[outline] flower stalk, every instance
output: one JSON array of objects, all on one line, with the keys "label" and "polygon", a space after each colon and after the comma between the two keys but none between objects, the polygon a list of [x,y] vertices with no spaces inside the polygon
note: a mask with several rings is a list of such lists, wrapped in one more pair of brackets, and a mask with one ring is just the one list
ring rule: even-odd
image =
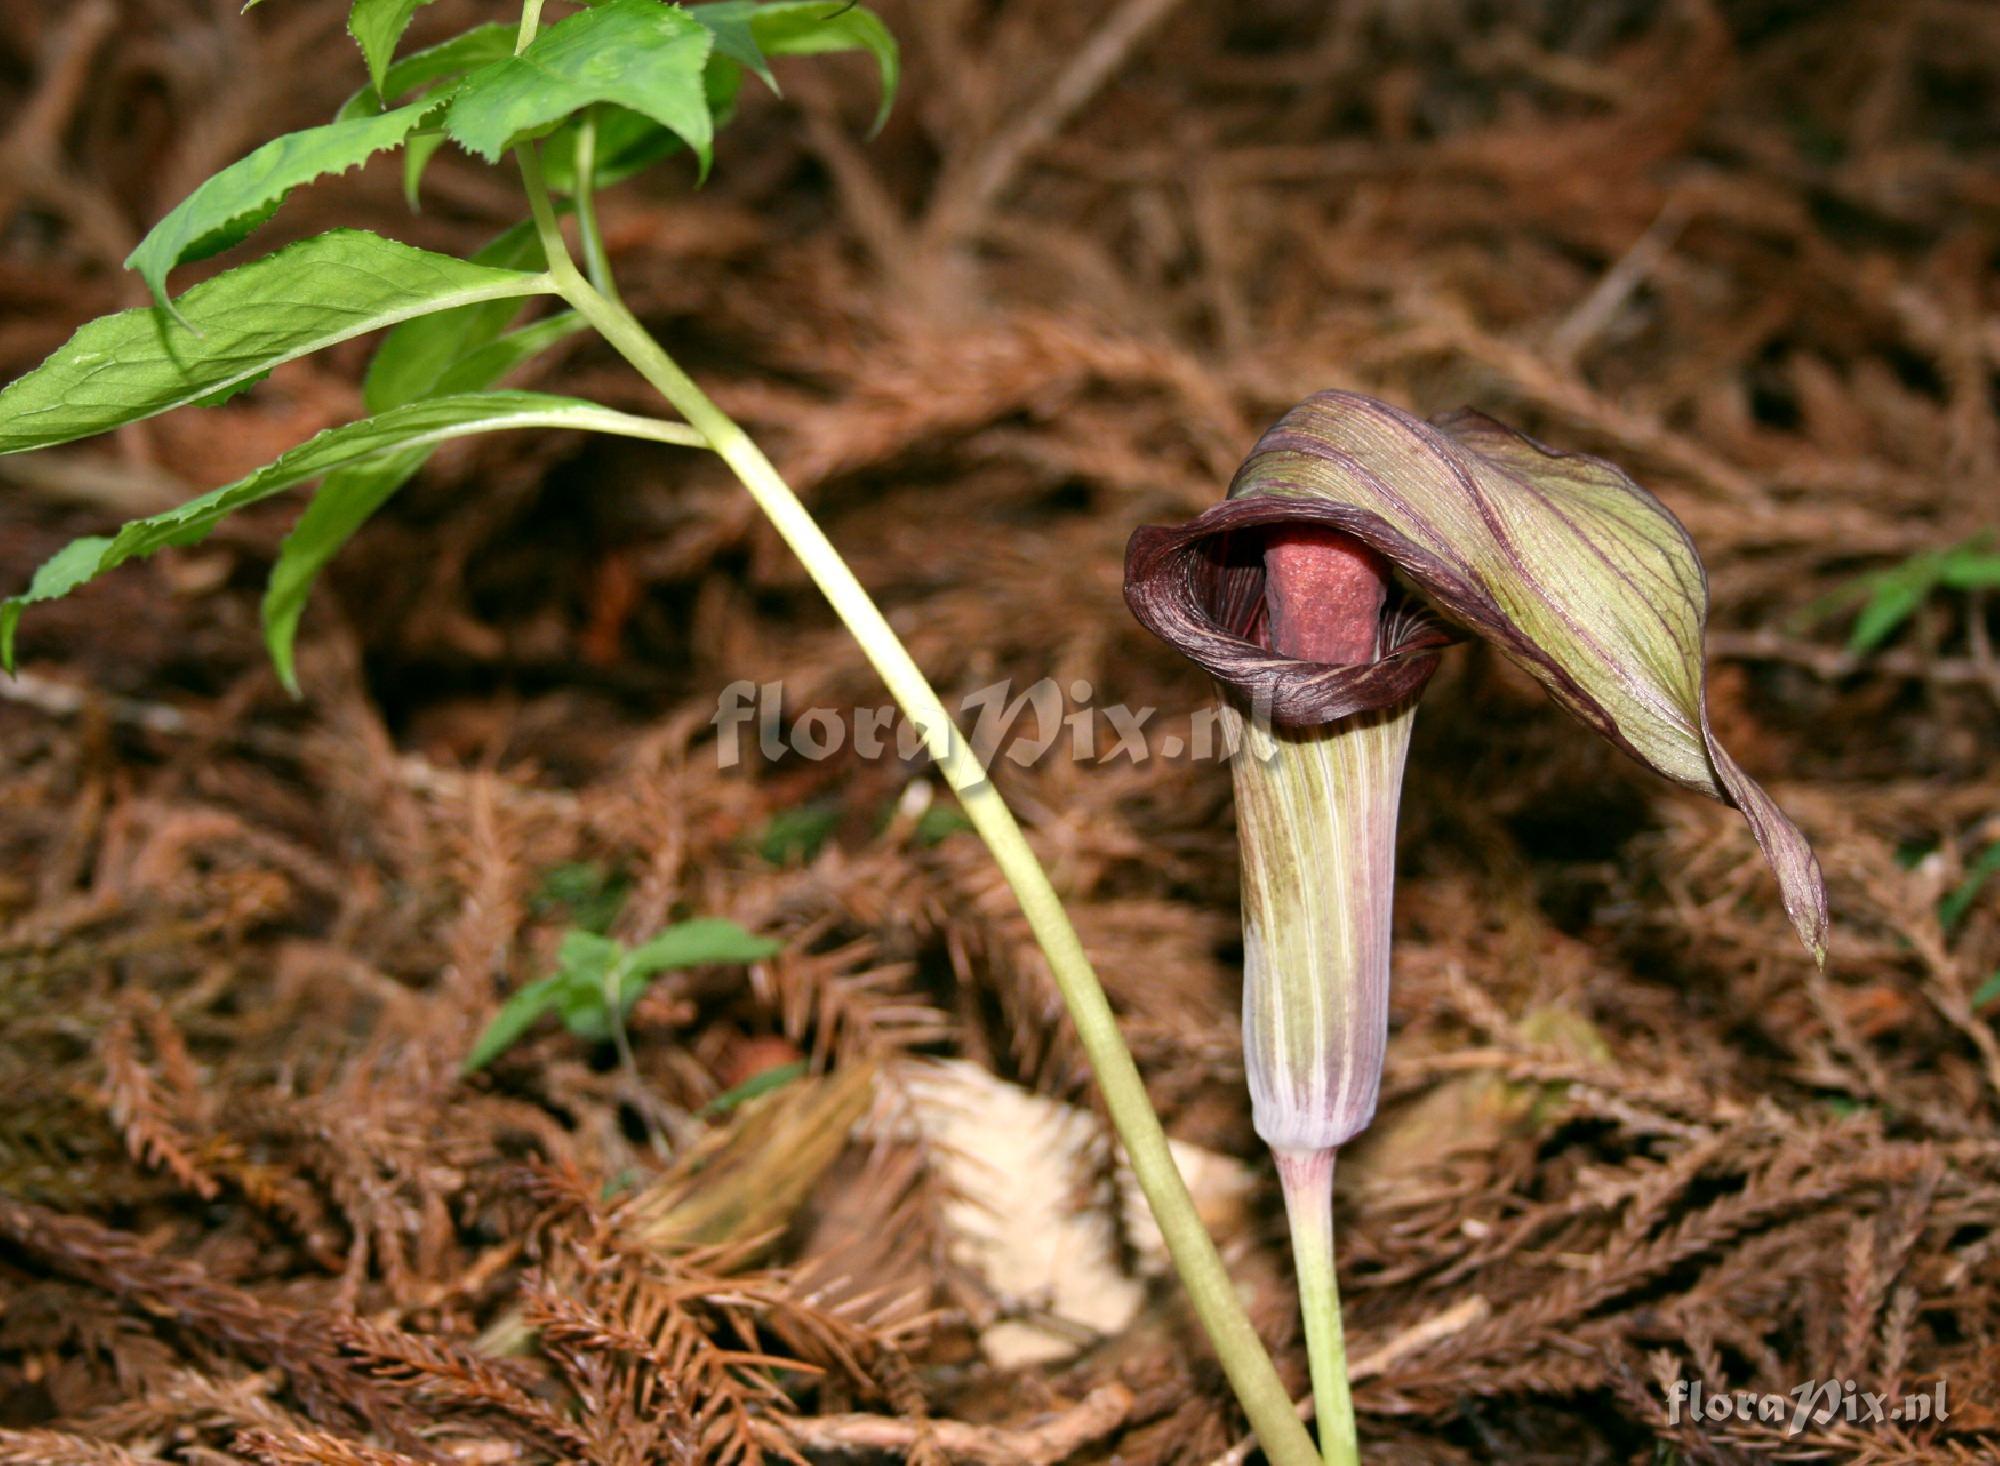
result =
[{"label": "flower stalk", "polygon": [[1329,1466],[1358,1466],[1360,1455],[1349,1381],[1337,1282],[1333,1205],[1333,1178],[1337,1151],[1329,1148],[1307,1152],[1277,1150],[1274,1154],[1284,1199],[1294,1255],[1322,1459]]}]

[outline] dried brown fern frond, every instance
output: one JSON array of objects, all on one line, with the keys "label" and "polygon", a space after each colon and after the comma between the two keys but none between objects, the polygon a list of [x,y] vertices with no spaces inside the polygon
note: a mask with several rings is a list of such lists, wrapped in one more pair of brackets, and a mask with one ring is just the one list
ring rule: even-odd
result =
[{"label": "dried brown fern frond", "polygon": [[528,1447],[578,1454],[586,1452],[588,1440],[563,1413],[530,1391],[526,1379],[506,1364],[453,1341],[372,1323],[355,1315],[334,1320],[330,1332],[344,1352],[359,1359],[377,1379],[399,1386],[434,1419],[462,1427],[461,1417],[473,1417]]},{"label": "dried brown fern frond", "polygon": [[235,1439],[235,1449],[265,1466],[430,1466],[437,1458],[413,1456],[322,1431],[280,1431],[264,1427],[255,1427],[241,1432]]},{"label": "dried brown fern frond", "polygon": [[308,1415],[346,1423],[356,1418],[393,1437],[410,1439],[412,1422],[407,1410],[337,1358],[311,1318],[214,1279],[192,1261],[164,1256],[127,1235],[81,1217],[64,1215],[0,1196],[0,1237],[51,1269],[106,1292],[132,1307],[165,1317],[256,1362],[284,1370]]},{"label": "dried brown fern frond", "polygon": [[67,1432],[52,1430],[22,1430],[0,1429],[0,1462],[8,1466],[141,1466],[146,1459],[117,1444]]},{"label": "dried brown fern frond", "polygon": [[[884,1136],[870,1141],[864,1152],[848,1151],[815,1198],[790,1274],[791,1288],[808,1304],[852,1320],[880,1343],[907,1350],[918,1346],[939,1321],[933,1305],[941,1298],[950,1298],[963,1311],[976,1291],[952,1251],[952,1230],[945,1211],[956,1195],[935,1153],[935,1141],[898,1129],[895,1140]],[[877,1096],[878,1115],[894,1109],[894,1097],[886,1092]]]},{"label": "dried brown fern frond", "polygon": [[844,942],[828,950],[784,954],[752,969],[752,990],[775,1011],[787,1037],[808,1050],[816,1066],[825,1065],[835,1054],[861,1061],[886,1058],[941,1042],[951,1033],[946,1017],[913,989],[914,966],[907,962],[884,962],[876,942],[864,939]]},{"label": "dried brown fern frond", "polygon": [[[112,1119],[124,1136],[126,1147],[136,1161],[161,1170],[203,1200],[213,1200],[221,1185],[194,1157],[200,1143],[185,1132],[185,1116],[192,1093],[187,1087],[189,1066],[183,1046],[171,1045],[155,1058],[176,1073],[181,1083],[164,1086],[138,1055],[136,1017],[129,1008],[114,1015],[98,1035],[97,1054],[104,1071],[103,1099]],[[156,1009],[155,1040],[171,1029],[170,1021]]]}]

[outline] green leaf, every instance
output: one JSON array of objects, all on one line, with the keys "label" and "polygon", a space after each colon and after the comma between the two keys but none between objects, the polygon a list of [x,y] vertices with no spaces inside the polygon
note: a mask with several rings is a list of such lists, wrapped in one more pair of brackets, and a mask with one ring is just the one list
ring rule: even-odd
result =
[{"label": "green leaf", "polygon": [[1800,627],[1855,605],[1863,606],[1850,632],[1848,650],[1858,655],[1878,648],[1939,589],[1970,590],[2000,588],[2000,554],[1991,553],[1992,533],[1988,530],[1947,549],[1921,552],[1885,569],[1860,576],[1806,606],[1792,620]]},{"label": "green leaf", "polygon": [[764,1070],[710,1100],[695,1113],[705,1120],[727,1114],[745,1103],[777,1090],[807,1074],[808,1066],[804,1060],[797,1060]]},{"label": "green leaf", "polygon": [[446,41],[404,57],[390,66],[384,78],[359,90],[345,102],[336,117],[340,120],[379,114],[389,102],[409,92],[512,56],[517,32],[515,26],[498,22],[477,26]]},{"label": "green leaf", "polygon": [[483,390],[515,368],[560,341],[588,329],[588,322],[575,312],[563,312],[532,323],[467,353],[445,371],[438,381],[436,390],[441,394]]},{"label": "green leaf", "polygon": [[566,1026],[577,1036],[593,1043],[611,1039],[613,1032],[612,987],[620,988],[620,1000],[617,1017],[621,1022],[626,1008],[616,971],[623,954],[622,943],[595,933],[575,929],[565,934],[557,955],[559,972],[558,1009]]},{"label": "green leaf", "polygon": [[1987,882],[1996,875],[2000,875],[2000,842],[1995,842],[1970,864],[1964,877],[1956,888],[1938,902],[1939,925],[1949,934],[1964,920]]},{"label": "green leaf", "polygon": [[575,14],[542,32],[521,55],[487,66],[467,77],[455,95],[446,124],[448,134],[468,149],[495,162],[510,143],[594,103],[611,103],[645,115],[680,136],[695,153],[704,175],[711,157],[712,123],[703,88],[703,72],[712,42],[710,32],[677,9],[649,0],[609,0],[601,6]]},{"label": "green leaf", "polygon": [[447,140],[441,130],[434,131],[426,130],[413,134],[406,143],[403,156],[403,177],[405,201],[412,212],[421,211],[421,191],[423,176],[429,164]]},{"label": "green leaf", "polygon": [[328,474],[283,542],[268,579],[260,610],[264,641],[281,683],[294,698],[302,694],[296,667],[296,633],[317,575],[383,504],[408,482],[430,457],[430,448],[420,448]]},{"label": "green leaf", "polygon": [[386,94],[386,78],[396,48],[416,11],[432,0],[353,0],[348,22],[348,29],[362,51],[376,88]]},{"label": "green leaf", "polygon": [[[406,321],[385,335],[368,367],[363,386],[364,403],[370,412],[379,412],[434,394],[444,373],[466,354],[497,339],[520,309],[520,298],[497,298]],[[500,234],[472,257],[475,264],[509,270],[539,270],[546,264],[541,244],[533,224],[524,222]]]},{"label": "green leaf", "polygon": [[[594,184],[601,189],[623,180],[686,147],[682,140],[671,131],[639,113],[606,104],[595,108],[598,130]],[[576,153],[582,117],[575,115],[555,128],[542,143],[542,160],[546,181],[552,190],[566,194],[576,192]],[[734,64],[716,64],[713,57],[704,72],[704,88],[715,126],[721,126],[732,112],[742,73]]]},{"label": "green leaf", "polygon": [[[374,513],[422,468],[435,450],[423,447],[329,474],[283,544],[269,578],[261,610],[265,641],[282,684],[296,697],[300,694],[295,662],[296,631],[316,576]],[[434,385],[441,394],[480,392],[551,343],[580,331],[585,323],[575,313],[563,313],[525,327],[462,357]]]},{"label": "green leaf", "polygon": [[169,306],[164,286],[168,274],[177,264],[206,257],[238,243],[273,213],[291,189],[312,179],[358,166],[379,151],[400,146],[425,117],[442,105],[443,99],[421,101],[391,112],[327,124],[276,138],[205,181],[169,213],[146,236],[127,258],[125,265],[141,274],[159,305]]},{"label": "green leaf", "polygon": [[1876,649],[1921,606],[1935,587],[1936,579],[1931,566],[1914,567],[1913,573],[1886,574],[1875,581],[1871,596],[1857,617],[1849,635],[1848,650],[1857,654]]},{"label": "green leaf", "polygon": [[878,131],[888,118],[899,82],[899,51],[893,36],[873,12],[859,5],[829,6],[822,0],[776,0],[756,7],[749,18],[749,28],[758,47],[767,56],[822,54],[858,50],[867,52],[876,60],[883,94],[872,127]]},{"label": "green leaf", "polygon": [[1971,1006],[1976,1010],[2000,999],[2000,969],[1996,969],[1994,973],[1988,976],[1971,996]]},{"label": "green leaf", "polygon": [[202,408],[213,408],[223,406],[267,379],[270,372],[265,371],[243,379],[207,395],[194,399],[190,405]]},{"label": "green leaf", "polygon": [[1989,532],[1980,534],[1944,552],[1939,560],[1938,575],[1940,584],[1954,589],[1967,590],[2000,588],[2000,555],[1990,551],[1993,535]]},{"label": "green leaf", "polygon": [[[578,1000],[575,1030],[581,1037],[598,1040],[610,1037],[610,1022],[623,1022],[657,973],[703,965],[746,963],[769,957],[781,949],[779,943],[753,936],[733,921],[719,918],[700,918],[678,923],[630,951],[619,950],[608,967],[600,965],[601,949],[593,945],[588,962],[577,964],[600,997],[595,1005]],[[615,991],[615,1011],[604,1005],[604,995]]]},{"label": "green leaf", "polygon": [[195,286],[177,301],[186,326],[151,308],[128,310],[89,322],[47,360],[0,392],[0,453],[68,442],[210,396],[275,366],[368,331],[440,310],[552,292],[547,274],[490,268],[421,250],[361,231],[345,230],[316,236]]},{"label": "green leaf", "polygon": [[755,962],[776,954],[782,948],[780,943],[752,935],[734,921],[721,918],[698,918],[676,924],[632,950],[624,959],[624,971],[648,977],[662,971],[700,965]]},{"label": "green leaf", "polygon": [[757,40],[750,20],[758,8],[754,0],[718,0],[714,3],[689,6],[685,12],[712,33],[714,54],[733,62],[757,76],[775,93],[779,89]]},{"label": "green leaf", "polygon": [[[621,107],[605,104],[588,110],[597,122],[594,183],[599,190],[616,184],[686,147],[679,137],[650,118]],[[546,135],[540,147],[546,183],[558,195],[576,192],[576,154],[585,114],[579,113],[565,120]],[[704,93],[714,129],[719,131],[732,118],[741,91],[743,68],[718,52],[711,52],[703,72]]]},{"label": "green leaf", "polygon": [[604,982],[624,954],[623,944],[604,935],[580,929],[572,929],[565,933],[557,953],[558,970],[578,983],[586,983],[601,989]]},{"label": "green leaf", "polygon": [[589,1042],[608,1041],[656,974],[673,968],[760,960],[777,952],[780,944],[755,937],[734,922],[717,918],[700,918],[673,925],[648,942],[628,951],[622,943],[593,932],[574,928],[566,932],[557,951],[557,972],[526,986],[503,1006],[464,1062],[463,1072],[472,1073],[517,1040],[543,1013],[557,1012],[571,1032]]},{"label": "green leaf", "polygon": [[468,1075],[480,1070],[519,1040],[539,1019],[556,1008],[564,978],[559,974],[531,982],[511,996],[483,1031],[461,1066],[461,1072]]},{"label": "green leaf", "polygon": [[843,812],[837,801],[822,801],[780,811],[771,817],[758,840],[758,853],[773,864],[780,865],[811,860],[841,822]]},{"label": "green leaf", "polygon": [[529,393],[499,392],[440,398],[411,404],[358,422],[326,430],[256,472],[164,512],[125,524],[114,537],[75,541],[41,567],[27,591],[0,603],[0,665],[12,669],[16,627],[25,605],[59,597],[120,564],[168,546],[196,543],[230,512],[346,466],[472,434],[528,427],[584,429],[685,445],[697,444],[699,437],[683,425],[632,416],[577,399]]},{"label": "green leaf", "polygon": [[557,864],[545,873],[539,890],[530,900],[531,909],[540,914],[559,906],[566,911],[570,924],[586,931],[604,933],[620,914],[634,886],[630,878],[595,860]]},{"label": "green leaf", "polygon": [[934,803],[926,808],[918,818],[913,834],[918,843],[925,846],[935,845],[953,834],[974,829],[971,820],[959,809],[946,804]]}]

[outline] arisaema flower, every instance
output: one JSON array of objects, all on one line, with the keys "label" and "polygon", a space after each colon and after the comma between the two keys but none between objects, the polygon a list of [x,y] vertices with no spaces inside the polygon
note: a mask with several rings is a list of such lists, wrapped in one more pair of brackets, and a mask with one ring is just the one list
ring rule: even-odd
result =
[{"label": "arisaema flower", "polygon": [[[1373,1117],[1385,1048],[1395,821],[1415,704],[1445,645],[1470,633],[1492,642],[1588,727],[1670,780],[1738,808],[1766,855],[1800,939],[1823,962],[1827,915],[1819,867],[1802,834],[1717,742],[1706,717],[1702,644],[1707,607],[1706,576],[1686,531],[1664,506],[1608,461],[1552,451],[1479,413],[1463,410],[1431,423],[1360,394],[1328,391],[1299,403],[1259,440],[1222,502],[1182,526],[1140,528],[1128,546],[1124,590],[1136,618],[1215,677],[1240,744],[1233,760],[1243,872],[1245,1058],[1256,1126],[1279,1160],[1304,1284],[1319,1266],[1330,1298],[1332,1153]],[[1330,1427],[1324,1350],[1338,1348],[1337,1304],[1330,1343],[1306,1299],[1323,1433]]]}]

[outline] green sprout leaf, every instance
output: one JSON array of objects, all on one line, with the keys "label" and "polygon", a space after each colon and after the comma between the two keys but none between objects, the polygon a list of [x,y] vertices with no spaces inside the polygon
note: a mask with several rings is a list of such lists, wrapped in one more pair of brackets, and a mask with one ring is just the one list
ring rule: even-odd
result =
[{"label": "green sprout leaf", "polygon": [[751,21],[759,7],[754,0],[718,0],[714,3],[687,6],[687,14],[712,33],[715,57],[725,58],[760,78],[775,93],[779,88],[769,69],[765,55],[758,43]]},{"label": "green sprout leaf", "polygon": [[388,103],[412,91],[510,57],[515,49],[516,26],[496,22],[477,26],[435,46],[423,49],[394,62],[382,77],[352,95],[337,113],[338,121],[383,113]]},{"label": "green sprout leaf", "polygon": [[712,43],[711,33],[680,10],[648,0],[608,0],[602,5],[578,13],[545,30],[524,52],[471,73],[456,92],[446,123],[447,134],[469,150],[494,161],[513,142],[594,103],[612,103],[644,115],[679,136],[694,152],[704,175],[711,157],[713,126],[703,87],[703,73]]},{"label": "green sprout leaf", "polygon": [[428,115],[444,103],[442,98],[417,102],[391,112],[340,121],[278,137],[206,180],[168,214],[144,238],[124,263],[143,277],[158,304],[170,309],[165,288],[168,273],[179,264],[208,257],[234,245],[268,219],[292,189],[318,177],[356,167],[378,152],[400,146]]},{"label": "green sprout leaf", "polygon": [[803,1060],[797,1060],[764,1070],[710,1100],[696,1112],[700,1118],[711,1119],[726,1115],[748,1102],[778,1090],[807,1074],[809,1065]]},{"label": "green sprout leaf", "polygon": [[1938,564],[1938,580],[1941,585],[1951,589],[1972,590],[2000,588],[2000,554],[1990,550],[1993,536],[1988,532],[1975,537],[1941,553]]},{"label": "green sprout leaf", "polygon": [[1987,847],[1981,855],[1971,862],[1964,877],[1956,888],[1939,901],[1938,908],[1939,923],[1946,933],[1953,932],[1969,913],[1987,882],[2000,873],[2000,840]]},{"label": "green sprout leaf", "polygon": [[701,918],[680,922],[632,950],[626,959],[627,970],[647,978],[661,971],[701,965],[753,962],[774,955],[781,944],[749,934],[735,922],[720,918]]},{"label": "green sprout leaf", "polygon": [[882,94],[872,129],[879,130],[887,120],[899,82],[899,50],[893,37],[875,13],[859,5],[828,7],[823,0],[778,0],[755,7],[749,18],[750,33],[765,56],[808,55],[853,51],[869,52],[878,65]]},{"label": "green sprout leaf", "polygon": [[531,899],[530,907],[540,915],[561,907],[573,927],[603,934],[617,918],[632,890],[632,879],[595,860],[559,864],[546,870],[539,889]]},{"label": "green sprout leaf", "polygon": [[837,801],[820,801],[777,812],[768,821],[757,842],[758,853],[772,864],[783,865],[811,860],[830,837],[841,821],[844,813]]},{"label": "green sprout leaf", "polygon": [[267,651],[282,685],[294,698],[303,695],[296,668],[297,630],[318,574],[376,512],[421,469],[433,450],[423,446],[329,473],[283,542],[267,581],[259,613]]},{"label": "green sprout leaf", "polygon": [[2000,554],[1990,549],[1994,538],[1990,530],[1946,549],[1921,552],[1896,565],[1862,576],[1804,609],[1798,620],[1808,624],[1855,605],[1861,608],[1849,633],[1848,650],[1857,656],[1878,649],[1939,590],[1977,590],[2000,588]]},{"label": "green sprout leaf", "polygon": [[12,670],[18,620],[27,605],[60,597],[118,565],[166,547],[198,542],[228,513],[344,466],[472,434],[519,428],[575,428],[682,444],[699,442],[691,430],[677,424],[632,416],[577,399],[539,394],[499,392],[440,398],[413,404],[323,432],[246,477],[153,516],[126,523],[114,536],[83,538],[66,547],[39,569],[27,591],[0,603],[0,665]]},{"label": "green sprout leaf", "polygon": [[361,49],[376,88],[386,94],[386,78],[396,47],[418,9],[432,0],[353,0],[347,27]]},{"label": "green sprout leaf", "polygon": [[621,1027],[653,978],[663,971],[699,966],[730,965],[759,961],[781,950],[778,943],[752,935],[735,922],[719,918],[698,918],[674,925],[633,949],[597,933],[575,929],[566,933],[557,952],[557,971],[524,987],[503,1005],[463,1062],[462,1071],[469,1074],[485,1066],[514,1043],[546,1013],[557,1013],[571,1033],[589,1042],[605,1042]]},{"label": "green sprout leaf", "polygon": [[937,802],[924,809],[915,824],[914,837],[921,846],[934,846],[953,834],[974,829],[972,822],[961,809]]},{"label": "green sprout leaf", "polygon": [[550,293],[553,287],[546,274],[491,268],[414,248],[364,231],[342,230],[316,236],[195,286],[176,302],[185,325],[149,307],[125,311],[89,322],[48,359],[0,392],[0,453],[65,443],[211,396],[285,362],[378,328],[452,307]]},{"label": "green sprout leaf", "polygon": [[529,983],[511,996],[481,1034],[462,1064],[462,1073],[470,1074],[482,1069],[515,1043],[544,1015],[556,1010],[560,991],[565,980],[564,974],[558,973]]}]

